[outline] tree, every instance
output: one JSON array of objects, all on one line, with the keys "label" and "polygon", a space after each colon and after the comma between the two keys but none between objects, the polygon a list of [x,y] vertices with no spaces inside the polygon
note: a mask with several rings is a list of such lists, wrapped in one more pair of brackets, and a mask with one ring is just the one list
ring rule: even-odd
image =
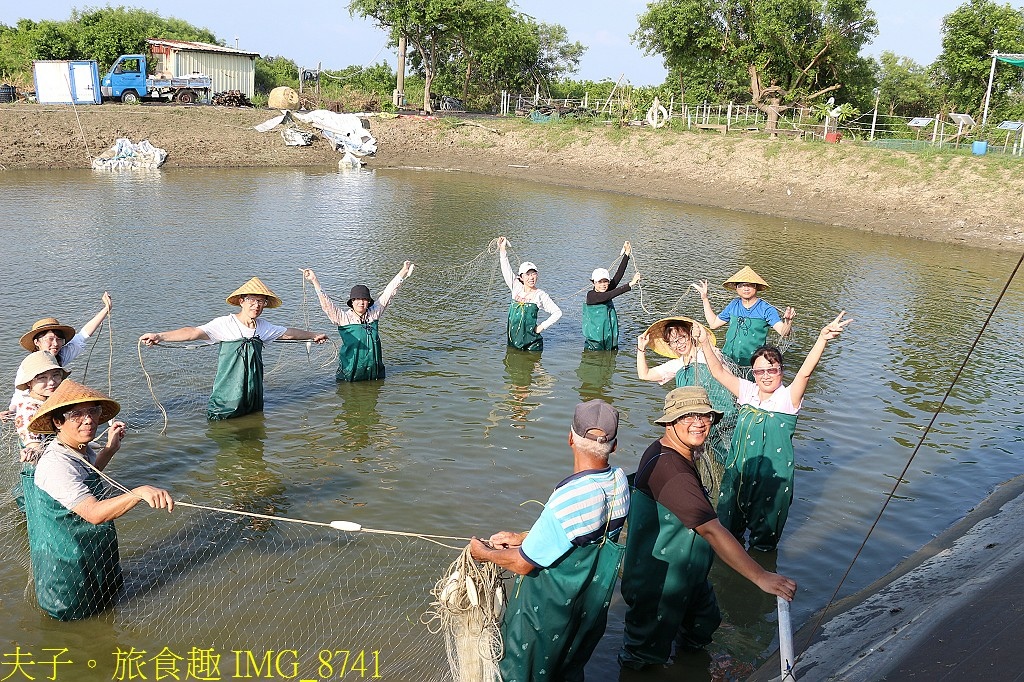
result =
[{"label": "tree", "polygon": [[[1000,5],[992,0],[969,0],[943,19],[942,51],[933,66],[935,77],[941,88],[948,104],[956,112],[976,114],[982,112],[991,64],[991,53],[995,51],[1003,53],[1024,53],[1024,12],[1013,8],[1008,4]],[[1022,71],[1016,68],[997,67],[993,87],[993,105],[1004,101],[1012,90],[1020,85]]]},{"label": "tree", "polygon": [[918,64],[911,58],[900,56],[891,51],[883,51],[877,64],[877,78],[879,93],[879,105],[887,109],[889,116],[914,117],[936,112],[941,96],[930,80],[927,67]]},{"label": "tree", "polygon": [[878,32],[874,12],[867,8],[867,0],[654,0],[640,17],[638,30],[632,36],[633,40],[648,52],[662,55],[669,70],[678,76],[685,87],[703,93],[720,92],[732,84],[746,81],[751,102],[768,114],[771,129],[779,113],[798,101],[809,102],[843,87],[846,76],[864,65],[859,50]]}]

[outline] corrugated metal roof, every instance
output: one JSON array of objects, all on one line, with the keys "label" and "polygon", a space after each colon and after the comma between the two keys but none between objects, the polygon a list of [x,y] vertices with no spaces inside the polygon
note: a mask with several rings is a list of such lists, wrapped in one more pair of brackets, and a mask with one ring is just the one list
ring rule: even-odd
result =
[{"label": "corrugated metal roof", "polygon": [[180,50],[226,53],[242,56],[250,56],[257,57],[261,55],[256,52],[250,52],[228,47],[201,42],[157,39],[148,39],[146,42],[152,45],[158,45]]}]

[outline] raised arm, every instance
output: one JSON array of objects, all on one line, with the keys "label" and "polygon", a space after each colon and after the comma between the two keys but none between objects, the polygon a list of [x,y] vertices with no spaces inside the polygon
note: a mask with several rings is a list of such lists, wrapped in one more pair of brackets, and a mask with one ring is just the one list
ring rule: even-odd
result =
[{"label": "raised arm", "polygon": [[381,293],[375,303],[382,309],[386,307],[397,292],[400,286],[408,277],[414,269],[414,265],[411,261],[405,260],[403,266],[400,271],[389,283]]},{"label": "raised arm", "polygon": [[846,311],[841,311],[837,317],[822,329],[814,345],[808,354],[790,385],[790,395],[793,406],[799,407],[808,384],[810,377],[820,360],[827,343],[839,336],[852,319],[843,319]]},{"label": "raised arm", "polygon": [[711,306],[708,294],[709,284],[707,280],[703,280],[696,283],[691,284],[691,287],[699,293],[701,298],[703,310],[708,326],[712,330],[717,329],[729,323],[719,318]]},{"label": "raised arm", "polygon": [[302,270],[304,278],[311,283],[318,298],[321,308],[331,322],[338,325],[344,324],[344,312],[323,290],[314,271],[311,269],[307,268]]},{"label": "raised arm", "polygon": [[179,329],[160,333],[148,333],[144,334],[140,337],[140,341],[145,345],[149,346],[156,345],[163,342],[180,342],[198,340],[209,340],[209,336],[202,330],[197,327],[183,327]]},{"label": "raised arm", "polygon": [[637,340],[637,357],[636,361],[638,378],[647,381],[660,381],[660,377],[653,375],[648,365],[646,358],[646,350],[648,347],[650,338],[648,333],[644,333],[639,336]]},{"label": "raised arm", "polygon": [[734,375],[725,367],[711,342],[710,337],[699,324],[693,324],[692,329],[692,338],[699,343],[704,353],[706,365],[714,378],[735,396],[739,397],[740,379]]},{"label": "raised arm", "polygon": [[610,289],[617,287],[624,276],[629,259],[630,250],[627,249],[629,242],[625,242],[619,263],[615,273],[610,281],[609,288]]},{"label": "raised arm", "polygon": [[506,249],[509,241],[503,236],[498,237],[499,260],[503,278],[510,291],[513,291],[514,279],[513,272],[508,260]]},{"label": "raised arm", "polygon": [[102,296],[103,307],[95,316],[82,326],[80,332],[83,336],[88,337],[92,336],[109,314],[112,308],[112,300],[110,294],[105,291]]},{"label": "raised arm", "polygon": [[796,315],[796,310],[791,306],[786,308],[780,321],[771,326],[781,337],[786,337],[790,334],[792,327],[793,319]]},{"label": "raised arm", "polygon": [[751,558],[731,533],[723,527],[717,518],[693,529],[707,541],[722,560],[741,575],[752,582],[764,592],[782,597],[788,601],[792,601],[797,587],[796,582],[789,578],[766,570]]}]

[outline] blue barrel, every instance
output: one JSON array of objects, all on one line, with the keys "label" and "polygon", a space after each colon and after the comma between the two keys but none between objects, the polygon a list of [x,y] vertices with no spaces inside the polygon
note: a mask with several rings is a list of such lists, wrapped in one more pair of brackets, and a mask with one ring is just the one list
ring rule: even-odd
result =
[{"label": "blue barrel", "polygon": [[975,155],[985,155],[987,152],[987,148],[988,144],[987,141],[974,141],[972,144],[972,153]]}]

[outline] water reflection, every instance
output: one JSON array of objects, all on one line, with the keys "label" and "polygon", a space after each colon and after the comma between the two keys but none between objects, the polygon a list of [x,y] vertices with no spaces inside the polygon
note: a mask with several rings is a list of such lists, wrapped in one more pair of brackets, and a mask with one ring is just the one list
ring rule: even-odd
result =
[{"label": "water reflection", "polygon": [[368,449],[382,450],[393,446],[386,422],[378,411],[378,405],[384,381],[363,381],[359,382],[338,382],[337,395],[341,402],[333,423],[345,435],[340,449],[348,452],[356,452]]},{"label": "water reflection", "polygon": [[576,372],[579,384],[578,390],[581,402],[597,398],[611,402],[612,377],[615,369],[618,351],[601,351],[583,350]]}]

